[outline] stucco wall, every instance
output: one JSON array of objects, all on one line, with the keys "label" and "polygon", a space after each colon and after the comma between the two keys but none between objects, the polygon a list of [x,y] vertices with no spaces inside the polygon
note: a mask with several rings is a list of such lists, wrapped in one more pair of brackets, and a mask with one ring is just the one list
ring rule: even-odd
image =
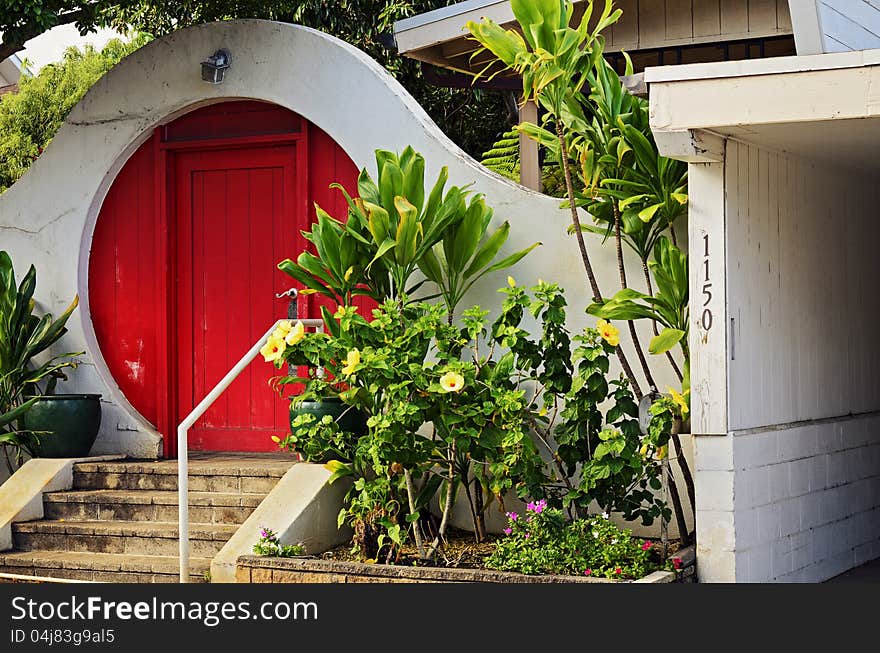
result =
[{"label": "stucco wall", "polygon": [[875,212],[880,198],[876,175],[821,163],[728,140],[724,168],[728,313],[730,320],[727,348],[729,432],[726,436],[699,438],[696,444],[699,562],[701,579],[719,581],[821,581],[880,555],[880,342],[874,336],[880,301],[872,290],[879,264],[870,247],[880,234]]},{"label": "stucco wall", "polygon": [[[90,320],[87,290],[88,256],[96,216],[109,186],[125,160],[155,127],[205,103],[234,98],[250,98],[273,102],[297,112],[334,137],[358,166],[374,167],[374,148],[401,149],[409,143],[426,156],[429,178],[447,165],[452,183],[474,182],[474,190],[485,193],[495,212],[495,221],[509,219],[513,226],[508,246],[513,251],[539,239],[545,244],[511,271],[520,284],[534,284],[538,278],[556,281],[567,289],[573,330],[593,322],[581,310],[589,302],[583,270],[571,237],[566,235],[567,218],[554,199],[529,191],[485,170],[450,141],[397,82],[377,64],[351,45],[307,28],[268,21],[233,21],[196,26],[157,40],[128,57],[99,81],[70,115],[52,143],[24,177],[0,197],[0,231],[3,248],[10,250],[20,271],[33,261],[38,267],[37,298],[41,309],[58,311],[78,292],[82,301],[63,343],[65,349],[87,349],[86,363],[72,375],[68,390],[104,393],[104,420],[93,453],[126,453],[142,457],[157,456],[161,439],[130,406],[111,379],[97,346]],[[232,52],[234,63],[221,86],[200,82],[199,62],[221,45]],[[603,246],[598,238],[588,241],[602,288],[611,290],[618,283],[613,248]],[[472,291],[469,301],[495,307],[504,273],[487,278]],[[641,278],[640,268],[630,260],[631,278]],[[651,333],[647,325],[642,325],[646,343]],[[673,379],[660,377],[661,388]]]}]

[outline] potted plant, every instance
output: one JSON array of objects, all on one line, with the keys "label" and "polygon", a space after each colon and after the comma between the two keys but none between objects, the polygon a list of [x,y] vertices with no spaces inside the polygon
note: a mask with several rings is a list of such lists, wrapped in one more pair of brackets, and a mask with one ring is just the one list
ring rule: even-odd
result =
[{"label": "potted plant", "polygon": [[37,315],[33,297],[36,285],[36,272],[33,264],[19,284],[16,280],[12,260],[7,252],[0,250],[0,444],[4,444],[8,467],[12,470],[10,450],[14,451],[15,462],[20,465],[25,453],[33,457],[76,457],[86,455],[94,442],[100,423],[100,395],[53,395],[57,380],[66,378],[62,370],[78,366],[76,357],[84,352],[68,353],[47,358],[41,356],[67,332],[65,324],[78,304],[77,297],[57,319],[51,314]]}]

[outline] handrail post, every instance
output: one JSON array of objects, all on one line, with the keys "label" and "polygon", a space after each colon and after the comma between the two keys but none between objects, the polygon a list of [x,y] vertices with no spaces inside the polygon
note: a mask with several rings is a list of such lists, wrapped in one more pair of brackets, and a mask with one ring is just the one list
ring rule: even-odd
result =
[{"label": "handrail post", "polygon": [[189,583],[189,555],[190,551],[189,542],[188,480],[188,451],[187,440],[188,428],[182,425],[178,427],[178,484],[179,540],[179,579],[180,583]]},{"label": "handrail post", "polygon": [[[188,490],[188,431],[195,423],[251,362],[256,357],[266,340],[283,320],[277,320],[264,334],[179,425],[177,429],[178,485],[179,569],[179,583],[188,583],[190,567]],[[323,319],[302,319],[303,326],[323,331]]]}]

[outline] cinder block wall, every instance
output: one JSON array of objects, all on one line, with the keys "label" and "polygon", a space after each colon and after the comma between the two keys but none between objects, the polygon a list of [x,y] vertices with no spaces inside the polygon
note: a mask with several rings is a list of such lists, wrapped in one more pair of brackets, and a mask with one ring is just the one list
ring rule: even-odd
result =
[{"label": "cinder block wall", "polygon": [[[875,287],[880,265],[874,246],[880,236],[877,209],[879,197],[876,171],[845,170],[839,163],[821,163],[730,141],[725,163],[729,330],[729,437],[698,444],[698,500],[707,511],[697,517],[711,520],[715,509],[729,552],[726,565],[707,570],[719,580],[818,582],[880,556],[880,340],[875,336],[880,300]],[[725,450],[719,470],[712,470],[711,450]]]}]

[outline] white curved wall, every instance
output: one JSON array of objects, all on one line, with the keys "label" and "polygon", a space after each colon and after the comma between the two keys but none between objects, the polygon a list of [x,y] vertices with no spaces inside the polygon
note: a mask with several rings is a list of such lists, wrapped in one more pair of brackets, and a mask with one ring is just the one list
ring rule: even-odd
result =
[{"label": "white curved wall", "polygon": [[[526,258],[511,272],[520,284],[533,285],[539,278],[557,282],[567,290],[571,328],[577,330],[594,321],[582,312],[590,299],[577,247],[565,230],[570,220],[554,199],[528,190],[486,170],[451,142],[411,97],[383,68],[356,48],[320,32],[290,24],[247,20],[199,25],[155,41],[132,54],[100,80],[72,112],[48,149],[21,180],[0,197],[0,247],[10,251],[20,273],[33,261],[39,270],[37,296],[43,310],[60,311],[77,291],[83,301],[63,342],[65,350],[87,349],[86,365],[75,371],[68,386],[71,391],[101,392],[105,399],[102,431],[92,453],[124,453],[145,458],[160,453],[160,438],[124,399],[100,356],[91,324],[87,288],[89,251],[96,217],[110,184],[127,158],[156,126],[200,105],[234,98],[247,98],[274,102],[304,116],[332,136],[358,165],[373,170],[375,148],[399,150],[409,144],[425,155],[429,178],[448,165],[452,184],[472,183],[495,209],[495,221],[511,220],[510,252],[538,240],[545,244]],[[610,294],[618,283],[613,248],[593,237],[587,242],[602,289]],[[231,51],[234,62],[221,86],[201,82],[199,62],[221,46]],[[485,279],[472,293],[469,301],[493,309],[500,298],[495,291],[504,282],[507,272]],[[643,278],[639,264],[630,260],[629,275],[634,281]],[[657,380],[662,389],[673,381],[670,375]],[[651,333],[643,324],[643,342],[646,346]],[[629,352],[628,334],[621,334]],[[638,366],[633,353],[630,364]]]}]

